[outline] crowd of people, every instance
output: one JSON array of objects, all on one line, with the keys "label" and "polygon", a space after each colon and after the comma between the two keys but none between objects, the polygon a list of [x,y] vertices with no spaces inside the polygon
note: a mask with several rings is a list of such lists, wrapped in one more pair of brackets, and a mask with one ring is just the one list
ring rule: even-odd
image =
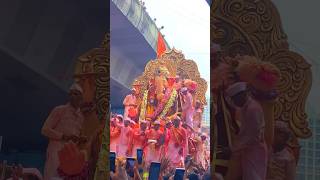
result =
[{"label": "crowd of people", "polygon": [[[131,93],[126,96],[123,101],[124,109],[124,114],[112,114],[110,121],[110,151],[115,152],[118,159],[129,157],[137,158],[137,150],[143,150],[143,162],[140,166],[140,175],[149,171],[150,164],[153,162],[161,162],[163,171],[161,177],[168,175],[177,168],[184,168],[187,170],[185,175],[192,174],[200,178],[209,170],[210,160],[210,142],[208,134],[203,133],[202,128],[203,103],[196,99],[195,96],[197,89],[197,83],[189,79],[184,79],[178,76],[170,77],[167,67],[159,67],[155,77],[149,81],[147,91],[141,92],[141,89],[132,88]],[[187,169],[191,167],[197,167],[195,171]],[[167,162],[164,166],[163,162]]]},{"label": "crowd of people", "polygon": [[[191,159],[186,158],[185,163],[185,171],[184,176],[180,179],[187,180],[212,180],[211,176],[210,167],[206,170],[199,168],[199,166]],[[112,178],[110,179],[123,180],[127,180],[131,179],[131,178],[128,172],[127,174],[126,167],[126,163],[125,159],[119,158],[118,159],[116,165],[116,171],[114,172],[109,172],[111,173],[110,177]],[[160,162],[161,166],[158,180],[173,180],[175,175],[175,171],[174,169],[169,167],[170,160],[166,157],[162,158]],[[137,180],[141,180],[148,179],[149,173],[148,171],[144,171],[143,169],[143,165],[141,165],[136,162],[134,166],[134,174],[133,179]]]},{"label": "crowd of people", "polygon": [[8,165],[6,161],[2,161],[1,163],[0,161],[0,179],[3,180],[21,180],[19,179],[28,180],[42,180],[42,176],[39,170],[35,168],[24,168],[21,164],[15,165],[17,164],[12,164]]},{"label": "crowd of people", "polygon": [[113,115],[110,121],[110,151],[116,152],[117,157],[137,157],[137,149],[143,149],[144,162],[142,167],[144,172],[147,172],[151,162],[161,162],[165,157],[168,161],[167,165],[168,171],[174,170],[176,168],[186,168],[186,160],[193,162],[198,167],[199,171],[204,173],[209,167],[209,160],[210,156],[208,147],[206,146],[207,142],[207,136],[203,134],[194,132],[185,124],[181,124],[181,120],[178,115],[173,121],[168,121],[163,128],[159,120],[155,120],[154,122],[140,121],[138,125],[135,121],[129,119],[123,120],[123,115]]}]

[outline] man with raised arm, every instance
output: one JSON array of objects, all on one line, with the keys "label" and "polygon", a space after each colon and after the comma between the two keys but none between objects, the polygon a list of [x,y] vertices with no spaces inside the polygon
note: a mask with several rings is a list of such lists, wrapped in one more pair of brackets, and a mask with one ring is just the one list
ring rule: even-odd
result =
[{"label": "man with raised arm", "polygon": [[172,127],[169,129],[170,133],[169,133],[168,152],[168,158],[170,159],[172,167],[184,167],[184,153],[185,149],[186,139],[187,136],[185,131],[180,125],[180,118],[178,117],[173,120],[173,127]]}]

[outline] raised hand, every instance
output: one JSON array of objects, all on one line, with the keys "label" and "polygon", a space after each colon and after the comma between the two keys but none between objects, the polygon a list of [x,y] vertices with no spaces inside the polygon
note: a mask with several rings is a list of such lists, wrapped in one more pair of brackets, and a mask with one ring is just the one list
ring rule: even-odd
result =
[{"label": "raised hand", "polygon": [[125,169],[125,162],[118,161],[117,165],[116,166],[116,173],[110,172],[110,177],[115,180],[128,180],[128,176]]}]

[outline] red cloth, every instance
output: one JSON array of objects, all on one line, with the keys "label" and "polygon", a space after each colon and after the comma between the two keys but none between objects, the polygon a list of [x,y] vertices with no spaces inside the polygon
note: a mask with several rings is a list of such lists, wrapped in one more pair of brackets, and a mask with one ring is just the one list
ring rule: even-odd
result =
[{"label": "red cloth", "polygon": [[131,118],[135,118],[137,115],[137,109],[133,107],[131,107],[130,109],[129,107],[129,112],[128,116]]},{"label": "red cloth", "polygon": [[187,138],[186,133],[183,129],[183,128],[178,127],[178,128],[171,127],[169,131],[169,140],[167,150],[167,155],[171,162],[171,166],[174,167],[181,167],[181,164],[183,164],[183,162],[185,151],[184,153],[186,146],[186,140]]},{"label": "red cloth", "polygon": [[162,35],[159,31],[158,33],[158,37],[157,46],[157,58],[159,58],[166,50],[166,45]]}]

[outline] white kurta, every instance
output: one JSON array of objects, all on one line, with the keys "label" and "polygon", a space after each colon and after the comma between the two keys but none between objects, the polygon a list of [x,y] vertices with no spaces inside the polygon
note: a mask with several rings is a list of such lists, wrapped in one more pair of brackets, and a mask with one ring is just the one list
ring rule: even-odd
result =
[{"label": "white kurta", "polygon": [[42,128],[42,134],[48,138],[49,138],[49,142],[47,150],[47,157],[45,165],[44,176],[44,180],[50,180],[55,177],[58,177],[57,169],[59,165],[58,151],[60,151],[63,147],[65,142],[62,141],[62,135],[75,135],[79,137],[84,118],[79,108],[78,111],[69,104],[59,106],[53,109],[49,116],[45,122]]},{"label": "white kurta", "polygon": [[[118,146],[120,138],[120,135],[113,137],[110,136],[110,151],[112,152],[116,152],[118,155],[117,149],[118,151]],[[119,127],[111,127],[110,125],[110,132],[113,133],[117,133],[114,131],[119,131],[121,130],[117,128]]]},{"label": "white kurta", "polygon": [[230,169],[230,175],[235,177],[239,173],[243,180],[265,180],[266,176],[267,162],[267,148],[264,139],[264,129],[265,125],[263,109],[259,103],[250,97],[244,107],[239,110],[240,119],[241,125],[239,134],[235,138],[232,150],[233,153],[231,158],[233,164]]},{"label": "white kurta", "polygon": [[132,105],[136,105],[137,101],[136,97],[134,95],[130,94],[126,96],[123,102],[124,108],[125,108],[124,111],[124,120],[128,119],[132,119],[128,117],[129,111],[130,108],[134,106]]}]

